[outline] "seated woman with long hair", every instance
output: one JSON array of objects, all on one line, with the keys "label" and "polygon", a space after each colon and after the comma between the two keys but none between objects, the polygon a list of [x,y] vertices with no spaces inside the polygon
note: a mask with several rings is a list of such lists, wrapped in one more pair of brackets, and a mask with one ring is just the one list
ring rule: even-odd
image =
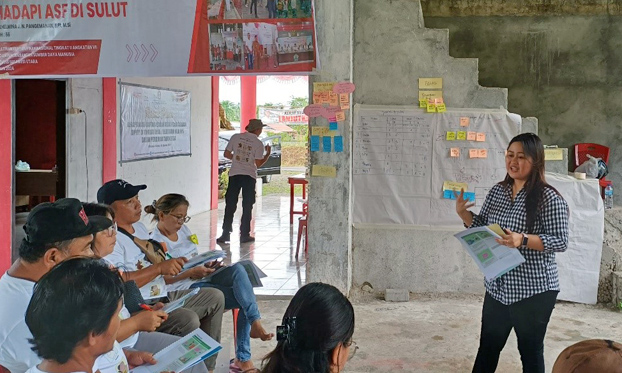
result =
[{"label": "seated woman with long hair", "polygon": [[302,287],[291,300],[283,318],[283,325],[277,328],[277,337],[278,343],[275,349],[264,358],[262,373],[328,373],[341,372],[347,362],[353,355],[357,348],[352,339],[355,325],[355,319],[353,307],[347,298],[336,288],[330,285],[321,283],[311,283]]},{"label": "seated woman with long hair", "polygon": [[[234,264],[211,276],[208,281],[200,282],[200,286],[213,287],[222,291],[225,296],[225,305],[227,309],[239,308],[237,323],[237,334],[236,357],[234,365],[243,371],[255,371],[254,365],[251,360],[250,338],[259,338],[265,341],[272,339],[274,335],[267,332],[262,325],[259,311],[251,283],[243,266],[239,264]],[[178,194],[166,194],[144,208],[145,213],[153,214],[157,225],[151,235],[152,239],[166,244],[169,253],[173,258],[182,257],[189,259],[198,254],[197,238],[184,223],[190,219],[187,215],[189,203],[185,196]],[[166,278],[167,283],[173,290],[184,290],[196,285],[196,281],[204,278],[214,272],[216,268],[200,265],[187,270],[172,278]]]}]

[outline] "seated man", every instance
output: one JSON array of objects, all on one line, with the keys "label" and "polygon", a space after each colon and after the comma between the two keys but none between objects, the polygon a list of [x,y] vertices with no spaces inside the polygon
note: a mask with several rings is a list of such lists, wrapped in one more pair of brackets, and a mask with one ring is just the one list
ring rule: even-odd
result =
[{"label": "seated man", "polygon": [[622,373],[622,344],[607,340],[596,339],[592,340],[586,340],[576,343],[562,351],[558,357],[552,369],[552,373]]},{"label": "seated man", "polygon": [[[0,279],[0,311],[0,364],[13,373],[22,373],[42,361],[30,348],[29,340],[32,336],[25,322],[24,315],[32,296],[35,283],[56,265],[71,257],[80,256],[92,256],[91,245],[93,233],[110,224],[109,220],[103,217],[95,217],[89,220],[78,200],[68,198],[52,203],[43,203],[34,208],[28,216],[24,228],[26,235],[19,248],[19,258]],[[140,352],[124,351],[129,360],[149,355]],[[99,369],[104,373],[104,364],[99,367],[99,358],[93,371]]]},{"label": "seated man", "polygon": [[[128,281],[133,280],[140,288],[145,299],[167,296],[171,300],[178,299],[193,290],[174,291],[168,292],[166,288],[166,281],[165,276],[174,276],[180,273],[183,265],[187,261],[183,258],[171,259],[157,261],[154,255],[145,255],[148,248],[143,245],[145,240],[149,240],[149,233],[146,227],[139,221],[142,213],[142,207],[138,197],[138,192],[147,188],[145,185],[134,186],[123,180],[114,180],[104,184],[98,191],[97,196],[98,202],[110,205],[114,212],[119,232],[113,252],[103,258],[124,272],[124,279]],[[186,301],[183,308],[178,309],[170,313],[168,318],[161,324],[157,331],[180,336],[184,336],[199,327],[217,341],[220,341],[222,316],[225,301],[223,293],[219,290],[212,288],[202,288],[199,293]],[[213,371],[216,363],[216,354],[205,361],[208,370]]]},{"label": "seated man", "polygon": [[120,350],[116,337],[120,324],[119,313],[122,305],[123,289],[123,282],[118,272],[113,270],[94,259],[84,258],[74,258],[61,263],[41,278],[35,286],[33,295],[26,312],[26,323],[33,336],[30,340],[33,349],[43,361],[29,369],[27,373],[65,373],[80,372],[91,373],[96,359],[101,356],[106,357],[110,372],[126,373],[130,370],[127,361]]}]

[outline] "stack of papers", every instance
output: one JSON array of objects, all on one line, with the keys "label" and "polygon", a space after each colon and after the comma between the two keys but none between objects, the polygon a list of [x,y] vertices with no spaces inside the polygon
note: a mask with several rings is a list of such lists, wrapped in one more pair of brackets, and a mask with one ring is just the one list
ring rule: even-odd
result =
[{"label": "stack of papers", "polygon": [[226,252],[222,250],[214,250],[210,251],[198,255],[194,257],[184,264],[183,269],[186,270],[205,263],[219,259],[226,258]]}]

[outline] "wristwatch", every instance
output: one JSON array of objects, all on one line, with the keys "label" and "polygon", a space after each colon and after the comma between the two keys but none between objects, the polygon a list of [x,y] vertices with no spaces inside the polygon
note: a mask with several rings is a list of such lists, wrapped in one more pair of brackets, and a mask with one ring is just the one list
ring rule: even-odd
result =
[{"label": "wristwatch", "polygon": [[523,247],[527,247],[528,241],[528,237],[526,233],[522,233],[523,237],[522,241],[522,245]]}]

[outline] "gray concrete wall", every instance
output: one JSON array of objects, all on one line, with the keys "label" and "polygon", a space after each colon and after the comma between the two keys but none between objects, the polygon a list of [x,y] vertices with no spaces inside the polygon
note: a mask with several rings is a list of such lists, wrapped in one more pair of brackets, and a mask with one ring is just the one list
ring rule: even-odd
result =
[{"label": "gray concrete wall", "polygon": [[616,300],[621,301],[620,296],[622,296],[622,283],[618,283],[618,289],[614,289],[615,287],[613,283],[616,271],[622,271],[622,208],[617,207],[611,210],[605,210],[605,232],[601,262],[601,270],[599,283],[598,302],[609,303]]},{"label": "gray concrete wall", "polygon": [[508,110],[539,119],[539,133],[545,143],[571,148],[577,142],[594,142],[609,146],[611,150],[608,179],[622,188],[622,101],[618,98],[622,93],[622,40],[620,36],[622,31],[621,0],[547,1],[528,0],[509,2],[482,0],[459,1],[455,0],[423,0],[426,27],[449,29],[449,52],[452,57],[479,58],[479,80],[482,85],[509,87]]}]

